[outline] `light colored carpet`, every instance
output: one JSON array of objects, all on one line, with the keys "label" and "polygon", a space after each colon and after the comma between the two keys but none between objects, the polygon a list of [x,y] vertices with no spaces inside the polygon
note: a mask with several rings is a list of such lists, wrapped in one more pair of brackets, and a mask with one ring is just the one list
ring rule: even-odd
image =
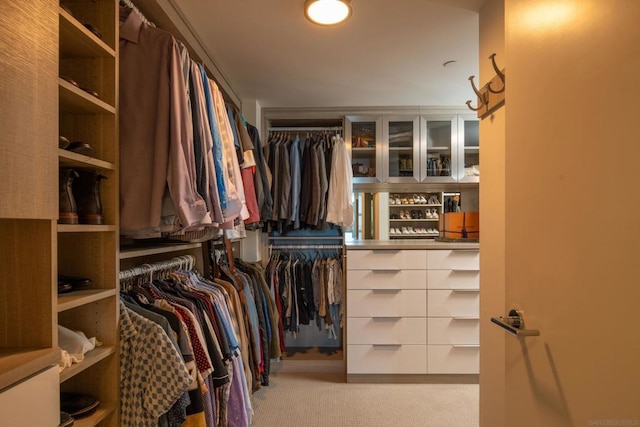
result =
[{"label": "light colored carpet", "polygon": [[385,427],[390,426],[407,427],[411,426],[430,427],[477,427],[479,415],[479,386],[475,384],[375,384],[345,383],[343,374],[287,374],[280,373],[270,375],[270,385],[253,394],[254,419],[253,427],[352,427]]}]

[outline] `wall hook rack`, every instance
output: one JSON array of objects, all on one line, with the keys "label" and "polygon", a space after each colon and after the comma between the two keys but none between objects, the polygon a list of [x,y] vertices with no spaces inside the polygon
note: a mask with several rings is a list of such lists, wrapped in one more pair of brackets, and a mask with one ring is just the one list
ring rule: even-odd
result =
[{"label": "wall hook rack", "polygon": [[[477,107],[474,108],[471,104],[471,100],[467,100],[466,104],[471,111],[476,111],[479,118],[483,119],[501,107],[505,102],[505,92],[506,86],[504,69],[500,70],[497,65],[495,59],[496,54],[492,53],[489,57],[496,74],[491,80],[480,89],[477,88],[474,81],[475,76],[470,76],[469,79],[473,90],[477,97]],[[500,89],[494,89],[500,85]]]}]

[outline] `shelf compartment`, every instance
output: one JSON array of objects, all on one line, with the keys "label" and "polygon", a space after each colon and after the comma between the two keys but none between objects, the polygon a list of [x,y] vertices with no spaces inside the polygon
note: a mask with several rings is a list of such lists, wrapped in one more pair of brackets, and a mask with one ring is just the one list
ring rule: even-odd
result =
[{"label": "shelf compartment", "polygon": [[106,114],[116,114],[116,108],[102,100],[90,94],[59,77],[59,91],[60,113],[83,113]]},{"label": "shelf compartment", "polygon": [[74,291],[67,294],[58,295],[58,312],[62,312],[68,310],[87,304],[94,302],[116,295],[116,289],[89,289],[85,290]]},{"label": "shelf compartment", "polygon": [[115,58],[115,51],[85,27],[66,11],[61,6],[59,10],[60,20],[60,53],[61,57],[98,57]]},{"label": "shelf compartment", "polygon": [[98,347],[86,353],[83,361],[63,370],[60,374],[60,383],[64,382],[95,365],[110,356],[116,353],[116,346],[101,346],[103,347]]},{"label": "shelf compartment", "polygon": [[392,205],[390,203],[389,207],[392,208],[401,208],[420,207],[438,207],[443,205],[441,204],[414,204],[400,205],[396,205],[398,204]]},{"label": "shelf compartment", "polygon": [[396,219],[390,218],[389,221],[396,222],[436,222],[440,220],[438,219],[429,218],[417,219]]},{"label": "shelf compartment", "polygon": [[115,170],[115,165],[111,163],[88,156],[61,149],[59,149],[59,163],[61,167],[82,168],[86,168],[99,169],[107,171],[111,171]]}]

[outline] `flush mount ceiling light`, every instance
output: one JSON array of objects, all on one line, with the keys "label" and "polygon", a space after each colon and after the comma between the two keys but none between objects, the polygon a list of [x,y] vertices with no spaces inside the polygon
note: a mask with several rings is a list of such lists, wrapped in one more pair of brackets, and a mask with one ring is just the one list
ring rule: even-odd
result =
[{"label": "flush mount ceiling light", "polygon": [[352,11],[351,4],[351,0],[306,0],[305,5],[305,14],[306,18],[315,24],[326,26],[334,25],[344,21],[350,17]]}]

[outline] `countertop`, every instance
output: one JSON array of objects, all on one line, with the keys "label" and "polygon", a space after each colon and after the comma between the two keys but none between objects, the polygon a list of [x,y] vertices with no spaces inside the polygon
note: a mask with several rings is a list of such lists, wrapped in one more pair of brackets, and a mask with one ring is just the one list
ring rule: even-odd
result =
[{"label": "countertop", "polygon": [[344,241],[348,251],[349,250],[372,249],[394,250],[411,249],[462,249],[475,250],[479,249],[479,242],[441,242],[433,240],[423,240],[421,241],[408,239],[404,240],[399,240],[370,240]]}]

